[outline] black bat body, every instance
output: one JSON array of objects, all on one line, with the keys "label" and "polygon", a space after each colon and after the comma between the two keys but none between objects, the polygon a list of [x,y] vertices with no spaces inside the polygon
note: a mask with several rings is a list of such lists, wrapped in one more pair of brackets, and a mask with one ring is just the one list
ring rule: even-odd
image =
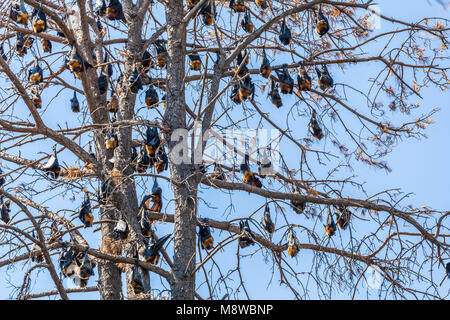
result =
[{"label": "black bat body", "polygon": [[239,222],[240,228],[240,234],[238,239],[239,245],[241,248],[245,248],[249,246],[254,244],[254,240],[255,238],[250,228],[247,220],[243,221],[245,222],[241,221]]},{"label": "black bat body", "polygon": [[145,102],[147,107],[150,108],[154,107],[159,101],[158,93],[157,92],[153,85],[152,85],[146,90],[145,97]]},{"label": "black bat body", "polygon": [[283,20],[280,30],[279,35],[279,39],[280,41],[283,45],[288,46],[290,43],[292,39],[291,32],[287,25],[285,20]]},{"label": "black bat body", "polygon": [[34,9],[33,10],[31,18],[33,30],[35,33],[39,33],[44,32],[47,30],[47,21],[46,16],[41,7],[40,6],[38,10]]},{"label": "black bat body", "polygon": [[72,112],[76,113],[80,111],[80,107],[79,102],[76,95],[76,91],[74,91],[74,95],[72,99],[70,99],[71,107]]}]

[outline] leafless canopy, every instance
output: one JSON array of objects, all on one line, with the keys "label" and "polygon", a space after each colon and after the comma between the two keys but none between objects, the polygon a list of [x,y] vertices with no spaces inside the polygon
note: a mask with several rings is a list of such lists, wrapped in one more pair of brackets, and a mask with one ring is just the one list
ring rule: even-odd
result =
[{"label": "leafless canopy", "polygon": [[[343,293],[358,299],[368,294],[369,270],[379,272],[379,298],[439,299],[448,297],[448,279],[443,286],[449,255],[449,212],[404,205],[409,194],[387,187],[375,194],[368,194],[353,168],[374,167],[381,171],[390,170],[384,158],[401,140],[422,138],[437,109],[421,106],[423,92],[431,88],[448,89],[448,20],[424,17],[419,21],[402,21],[373,6],[371,1],[186,0],[119,0],[33,0],[15,1],[7,0],[0,3],[1,78],[0,91],[0,189],[2,216],[0,223],[0,266],[2,274],[23,274],[23,282],[10,291],[17,300],[50,297],[68,299],[72,293],[98,291],[101,299],[190,299],[253,298],[246,284],[246,268],[261,269],[251,261],[263,258],[266,270],[257,276],[262,282],[284,288],[287,299],[330,298]],[[251,147],[254,141],[224,136],[227,131],[272,128],[278,133],[272,139],[290,150]],[[211,135],[182,156],[190,161],[178,161],[180,142],[173,137],[179,128]],[[212,141],[219,141],[229,162],[219,161],[203,150]],[[264,173],[263,151],[279,157],[279,170]],[[174,229],[168,238],[154,229],[164,221]],[[224,210],[222,218],[206,213],[216,205]],[[256,201],[244,203],[250,210],[242,213],[242,194]],[[191,161],[198,151],[204,155],[202,162]],[[39,279],[50,276],[51,283],[42,284]],[[191,148],[195,138],[184,141]],[[69,287],[72,278],[78,286]],[[373,27],[379,21],[383,29]]]}]

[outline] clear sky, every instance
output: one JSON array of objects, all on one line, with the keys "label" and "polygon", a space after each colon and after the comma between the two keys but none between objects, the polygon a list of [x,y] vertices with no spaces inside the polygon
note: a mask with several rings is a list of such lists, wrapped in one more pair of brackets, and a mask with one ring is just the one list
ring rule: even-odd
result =
[{"label": "clear sky", "polygon": [[[417,140],[413,139],[401,141],[385,159],[393,171],[389,173],[360,164],[355,164],[353,172],[342,172],[343,176],[355,174],[359,182],[365,182],[365,187],[368,194],[374,194],[389,188],[400,188],[404,193],[413,193],[402,203],[402,207],[412,203],[415,207],[426,205],[439,210],[448,210],[448,201],[450,174],[448,163],[450,152],[446,138],[450,136],[450,128],[448,124],[450,117],[449,103],[450,94],[433,88],[422,90],[421,108],[417,114],[425,113],[435,107],[440,107],[440,112],[433,118],[437,121],[427,129],[428,139]],[[292,299],[293,295],[285,285],[279,283],[279,273],[276,268],[272,270],[272,260],[265,249],[257,250],[258,246],[241,250],[241,254],[257,251],[253,256],[241,257],[241,268],[247,291],[251,299]],[[247,216],[264,205],[265,200],[259,196],[241,192],[233,192],[233,209],[230,213],[230,196],[222,191],[201,186],[200,195],[199,216],[212,218],[218,220],[229,220]],[[440,16],[450,18],[449,12],[434,2],[429,4],[422,0],[400,0],[394,1],[378,0],[382,14],[404,20],[414,22],[424,17]],[[53,101],[49,103],[51,93],[50,89],[44,96],[48,104],[49,111],[45,113],[44,120],[50,127],[65,126],[65,121],[70,126],[78,126],[84,117],[80,114],[76,116],[69,113],[69,100],[73,93],[65,90],[57,95]],[[332,65],[330,69],[338,83],[351,82],[359,89],[364,90],[368,87],[368,79],[375,74],[380,66],[375,63],[367,63],[360,66],[354,66],[342,72]],[[30,267],[30,262],[14,266],[18,269],[1,269],[0,282],[0,298],[9,299],[12,292],[11,284],[20,285],[25,270]],[[215,262],[222,267],[224,273],[236,267],[237,259],[236,251],[237,241],[229,245],[215,257]],[[292,266],[299,272],[310,272],[312,253],[302,249]],[[53,289],[49,274],[45,271],[40,273],[32,285],[32,292]],[[292,216],[293,212],[287,212],[291,223],[323,228],[323,221],[303,216]],[[262,105],[264,111],[269,111],[271,119],[284,127],[286,114],[281,109],[279,113],[269,101]],[[299,154],[293,151],[293,144],[283,139],[281,150],[292,166],[299,162]],[[40,151],[51,152],[52,142],[45,142],[23,151],[23,156],[27,155],[32,159],[41,156],[36,153]],[[302,117],[295,122],[296,129],[292,134],[297,137],[305,137],[308,118]],[[165,199],[166,212],[173,213],[173,207],[169,200],[172,192],[166,182],[160,181]],[[356,237],[360,237],[371,230],[367,222],[357,221],[352,229]],[[93,248],[99,248],[99,233],[92,235],[92,229],[81,230]],[[68,196],[63,199],[59,197],[49,200],[49,206],[56,209],[59,204],[68,207]],[[157,223],[157,234],[161,236],[172,231],[172,224]],[[98,293],[70,294],[71,298],[98,299]],[[160,284],[159,278],[151,274],[152,286],[160,289],[167,288],[167,283]],[[316,148],[331,149],[331,142],[325,139],[319,143],[312,144]],[[276,224],[284,224],[283,217],[272,209],[272,217]],[[139,197],[152,185],[149,179],[145,184],[139,183]],[[224,232],[214,231],[213,236],[217,242],[229,236]],[[340,247],[345,241],[347,235],[342,235],[342,239],[330,244],[323,238],[324,244]],[[141,110],[140,115],[148,119],[157,115],[154,111]],[[320,298],[314,287],[309,284],[309,298]],[[298,231],[297,235],[301,243],[310,241],[305,233]],[[348,293],[333,292],[333,298],[348,299]],[[286,107],[295,103],[294,97],[282,97]],[[391,29],[393,25],[383,20],[380,31]],[[65,151],[59,159],[70,163],[71,155]],[[230,286],[236,288],[238,281],[237,274],[233,274]],[[73,203],[74,211],[81,203],[82,197],[81,193]],[[198,291],[201,297],[207,296],[207,289],[204,284]],[[325,174],[328,169],[315,164],[319,175]],[[80,86],[69,74],[65,74],[70,84]],[[254,217],[255,221],[259,221],[264,210],[260,209]],[[275,242],[279,241],[285,230],[281,231],[273,237]],[[348,197],[362,197],[359,193],[352,190]],[[242,291],[236,296],[231,294],[231,298],[246,298]],[[443,291],[450,289],[449,281],[442,286]],[[372,289],[370,298],[377,298],[377,291]],[[137,99],[139,107],[143,105],[143,95]],[[199,275],[198,286],[203,280],[203,271]],[[361,292],[355,297],[366,298],[365,292]],[[232,111],[235,115],[242,111],[237,107]],[[94,285],[96,278],[89,279],[89,285]],[[366,110],[366,104],[362,104],[358,110]],[[23,112],[25,106],[19,106],[17,112]],[[272,129],[269,124],[264,123],[264,128]],[[88,140],[84,139],[81,144],[85,147]],[[36,176],[23,178],[34,180]],[[211,265],[210,261],[206,266],[208,271]],[[26,59],[32,59],[30,53]],[[262,182],[267,186],[267,180]],[[70,280],[64,283],[70,285]],[[77,219],[73,222],[78,225]]]}]

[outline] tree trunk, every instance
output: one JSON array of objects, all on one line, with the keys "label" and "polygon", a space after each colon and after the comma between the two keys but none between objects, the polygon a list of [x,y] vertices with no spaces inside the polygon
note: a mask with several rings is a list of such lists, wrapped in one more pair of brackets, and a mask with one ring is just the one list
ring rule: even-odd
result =
[{"label": "tree trunk", "polygon": [[[98,279],[98,283],[101,300],[122,300],[123,298],[122,290],[121,271],[116,264],[108,261],[99,261],[98,266],[98,273],[99,271]],[[107,223],[103,223],[101,227],[102,237],[109,237],[113,234],[114,224]],[[102,210],[101,219],[104,220],[111,220],[115,219],[114,210]]]},{"label": "tree trunk", "polygon": [[[198,182],[193,179],[189,179],[186,183],[179,187],[174,187],[175,203],[174,232],[174,281],[171,287],[172,295],[172,299],[177,300],[193,300],[195,291],[195,275],[193,272],[195,268],[196,240],[196,236],[197,188]],[[189,174],[190,172],[183,172]]]},{"label": "tree trunk", "polygon": [[171,129],[166,137],[168,144],[171,175],[173,181],[175,206],[173,274],[174,278],[171,284],[172,300],[193,300],[195,291],[195,276],[193,272],[195,265],[196,218],[198,177],[193,176],[193,166],[189,163],[175,163],[170,155],[177,143],[170,140],[170,135],[174,129],[186,128],[186,117],[184,87],[185,63],[186,26],[182,23],[183,17],[183,0],[171,0],[166,7],[167,35],[168,60],[167,67],[167,105],[165,117]]}]

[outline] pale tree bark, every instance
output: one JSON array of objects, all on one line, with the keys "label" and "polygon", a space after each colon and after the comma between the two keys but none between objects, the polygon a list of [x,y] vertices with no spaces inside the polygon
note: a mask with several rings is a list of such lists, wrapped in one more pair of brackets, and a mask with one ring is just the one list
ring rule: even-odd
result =
[{"label": "pale tree bark", "polygon": [[[106,107],[106,97],[102,96],[96,87],[90,84],[97,83],[98,79],[97,73],[95,69],[87,69],[81,79],[87,98],[87,104],[94,124],[104,124],[109,122],[109,116]],[[99,277],[99,292],[101,300],[118,300],[123,299],[121,272],[115,263],[107,260],[103,261],[99,261],[98,267]],[[73,32],[79,52],[86,61],[93,63],[87,32],[86,14],[80,9],[80,26],[74,25]],[[94,134],[94,148],[97,160],[101,166],[99,169],[109,171],[113,169],[113,164],[109,161],[114,155],[113,151],[106,149],[105,142],[105,136],[97,131]],[[111,239],[113,235],[114,224],[101,224],[102,239],[109,238]],[[99,216],[103,219],[110,220],[115,220],[117,217],[117,210],[107,210],[100,208]],[[103,57],[104,53],[101,44],[101,40],[97,37],[95,45],[96,57]]]},{"label": "pale tree bark", "polygon": [[[172,298],[178,300],[194,299],[195,285],[195,276],[193,272],[195,267],[195,255],[197,203],[196,199],[199,180],[195,178],[192,164],[186,163],[175,163],[171,159],[170,163],[171,177],[174,182],[175,218],[174,227],[174,243],[173,274],[174,278],[171,287]],[[183,0],[172,0],[167,3],[166,9],[168,62],[167,67],[167,105],[165,117],[171,130],[167,134],[168,141],[169,158],[172,158],[173,150],[179,141],[171,141],[170,136],[175,129],[186,129],[185,92],[184,88],[186,37],[186,26],[183,22]]]},{"label": "pale tree bark", "polygon": [[[310,269],[320,270],[323,260],[329,264],[327,270],[336,278],[343,276],[333,272],[335,266],[357,273],[360,268],[378,267],[391,287],[413,295],[417,293],[414,288],[403,287],[403,280],[416,277],[417,252],[423,250],[428,259],[443,267],[449,245],[444,242],[449,237],[445,222],[450,214],[425,208],[404,208],[394,191],[388,190],[360,199],[335,191],[362,187],[354,178],[334,178],[343,165],[330,162],[329,177],[316,178],[315,164],[306,160],[314,157],[321,164],[344,153],[343,161],[361,161],[371,166],[388,169],[381,159],[387,152],[384,148],[404,137],[421,137],[435,110],[417,119],[394,125],[378,114],[386,114],[377,97],[341,83],[325,92],[319,91],[314,83],[310,91],[295,90],[295,102],[286,113],[286,124],[277,122],[268,112],[284,112],[289,108],[276,109],[269,103],[263,109],[260,104],[267,101],[267,86],[281,82],[276,72],[263,80],[257,65],[249,66],[247,77],[256,80],[256,96],[236,106],[239,117],[235,119],[227,96],[234,84],[242,85],[242,79],[235,71],[237,55],[245,50],[259,63],[262,50],[274,52],[271,71],[290,70],[293,79],[301,66],[306,66],[310,75],[315,77],[313,68],[324,65],[344,68],[352,64],[377,63],[381,65],[379,90],[391,101],[391,111],[399,106],[406,117],[412,110],[409,97],[420,97],[419,89],[432,85],[446,89],[448,68],[439,50],[445,50],[449,22],[431,28],[431,22],[408,23],[381,15],[380,19],[398,25],[399,29],[370,38],[364,15],[372,1],[340,1],[318,0],[287,3],[270,0],[270,9],[263,11],[255,1],[244,1],[257,28],[250,32],[241,30],[241,16],[228,7],[228,1],[214,1],[223,15],[209,26],[202,21],[201,7],[211,0],[201,0],[187,11],[184,0],[168,0],[155,3],[149,0],[121,0],[126,22],[97,17],[93,10],[94,0],[76,0],[68,7],[68,1],[24,0],[30,8],[43,8],[52,29],[63,31],[66,37],[51,35],[49,31],[38,34],[1,14],[0,26],[5,46],[18,32],[62,44],[61,52],[39,56],[46,73],[45,86],[61,87],[82,94],[87,106],[83,111],[90,119],[79,128],[51,130],[41,116],[46,112],[34,107],[28,92],[31,87],[26,78],[27,69],[0,59],[1,74],[13,85],[13,89],[0,85],[5,106],[0,113],[0,133],[6,133],[0,153],[0,159],[17,167],[4,175],[19,194],[0,188],[0,195],[10,200],[21,209],[11,224],[0,223],[0,230],[11,236],[11,252],[0,257],[0,268],[25,261],[33,255],[43,254],[45,263],[32,265],[25,279],[36,269],[47,268],[56,289],[36,294],[27,294],[27,279],[20,289],[19,299],[57,295],[68,300],[69,293],[99,291],[100,300],[151,299],[150,273],[168,283],[171,298],[177,300],[203,299],[195,290],[208,288],[209,299],[217,298],[205,267],[215,256],[237,240],[241,231],[236,221],[247,220],[255,222],[261,208],[245,217],[231,217],[233,221],[209,220],[210,227],[228,234],[224,239],[215,238],[215,247],[204,255],[198,241],[200,186],[227,192],[243,192],[277,206],[287,224],[277,226],[279,242],[253,228],[258,249],[272,259],[273,268],[296,298],[301,297],[294,283],[302,284],[301,278],[285,258],[289,245],[283,232],[295,228],[306,232],[308,238],[297,244],[300,250],[311,250],[319,262]],[[75,212],[72,207],[51,210],[20,191],[20,176],[31,171],[43,175],[42,159],[32,160],[21,155],[20,147],[38,142],[41,136],[73,153],[78,161],[95,163],[94,169],[83,173],[82,178],[94,184],[114,171],[119,173],[117,184],[107,204],[98,206],[101,242],[114,238],[115,223],[121,217],[127,222],[129,233],[121,252],[111,253],[88,243],[68,217],[63,218],[61,212]],[[223,167],[230,181],[217,180],[205,173],[193,154],[202,155],[206,140],[200,142],[191,154],[179,154],[180,138],[187,145],[193,146],[193,139],[176,135],[178,129],[191,133],[195,124],[201,123],[203,136],[208,129],[245,129],[242,109],[262,123],[271,125],[302,154],[299,168],[284,168],[266,180],[262,189],[241,182],[238,163]],[[173,223],[173,255],[162,250],[163,267],[136,260],[136,252],[146,245],[139,222],[139,180],[152,177],[168,180],[171,190],[164,190],[164,197],[170,199],[173,212],[146,212],[153,222]],[[57,263],[50,257],[66,244],[59,242],[47,244],[48,222],[54,222],[74,239],[73,248],[90,254],[98,265],[98,285],[75,290],[65,288],[57,273]],[[140,70],[143,53],[151,48],[157,39],[163,40],[167,48],[167,66],[140,73],[146,85],[153,85],[166,94],[166,110],[156,107],[159,116],[151,121],[143,119],[137,110],[142,91],[137,94],[131,92],[127,79],[135,69]],[[133,134],[147,126],[158,127],[169,156],[170,175],[157,174],[155,170],[137,174],[131,158],[132,146],[142,146],[143,142]],[[351,241],[342,245],[333,238],[325,238],[320,219],[328,207],[351,208],[355,217],[359,213],[369,215],[376,231],[370,235],[349,235]],[[289,125],[291,115],[300,123],[311,110],[321,111],[321,127],[339,151],[320,150],[313,145],[318,142]],[[73,46],[93,68],[87,68],[73,85],[61,77],[64,67],[47,75],[55,55],[61,62]],[[109,82],[108,93],[102,95],[96,85],[106,51],[117,72]],[[313,227],[293,222],[291,202],[306,203],[311,210],[305,216],[316,219]],[[332,23],[329,33],[319,39],[315,32],[315,14],[321,5]],[[442,48],[422,51],[412,39],[422,33],[442,42]],[[116,124],[111,123],[112,116],[107,109],[107,99],[116,83],[120,92]],[[136,262],[143,278],[144,294],[134,295],[130,282],[131,268]],[[291,44],[282,46],[278,42],[281,21],[287,21],[294,34]],[[107,150],[104,130],[114,125],[120,142],[114,151]],[[197,52],[203,56],[201,72],[186,70],[187,55]],[[247,293],[240,269],[241,249],[237,249],[238,265],[230,267],[229,274],[238,273],[238,291]],[[95,149],[96,162],[76,140],[88,133]],[[18,119],[15,112],[8,113],[18,102],[24,103],[31,116]],[[65,188],[83,193],[86,185],[54,179]],[[362,124],[360,133],[347,125],[344,110]],[[356,103],[347,101],[346,90],[368,102],[368,110]],[[424,296],[436,298],[437,285],[433,275]],[[97,27],[97,19],[101,20],[114,37],[102,38]],[[405,35],[408,40],[397,49],[388,38]],[[386,48],[373,54],[366,46],[377,40]],[[242,156],[248,150],[238,150],[224,140],[225,147],[235,156]],[[349,141],[341,142],[332,128],[339,125]],[[310,271],[319,288],[323,288],[328,281]],[[192,109],[191,93],[199,86],[202,90]],[[161,24],[153,9],[157,6],[166,15]],[[404,74],[411,71],[415,74],[413,88]],[[371,153],[365,145],[368,140],[373,141],[377,151]],[[344,280],[345,284],[357,288],[360,281]],[[429,221],[433,214],[441,214],[436,223]],[[209,271],[221,273],[220,266],[214,265]],[[229,287],[222,278],[216,287]],[[236,25],[228,25],[228,18],[236,20]],[[336,263],[327,261],[329,256],[336,257]],[[31,230],[37,232],[37,239],[29,235]],[[8,55],[16,53],[10,44]],[[418,75],[423,73],[425,80],[421,83]],[[30,250],[30,244],[37,244],[37,249]]]}]

